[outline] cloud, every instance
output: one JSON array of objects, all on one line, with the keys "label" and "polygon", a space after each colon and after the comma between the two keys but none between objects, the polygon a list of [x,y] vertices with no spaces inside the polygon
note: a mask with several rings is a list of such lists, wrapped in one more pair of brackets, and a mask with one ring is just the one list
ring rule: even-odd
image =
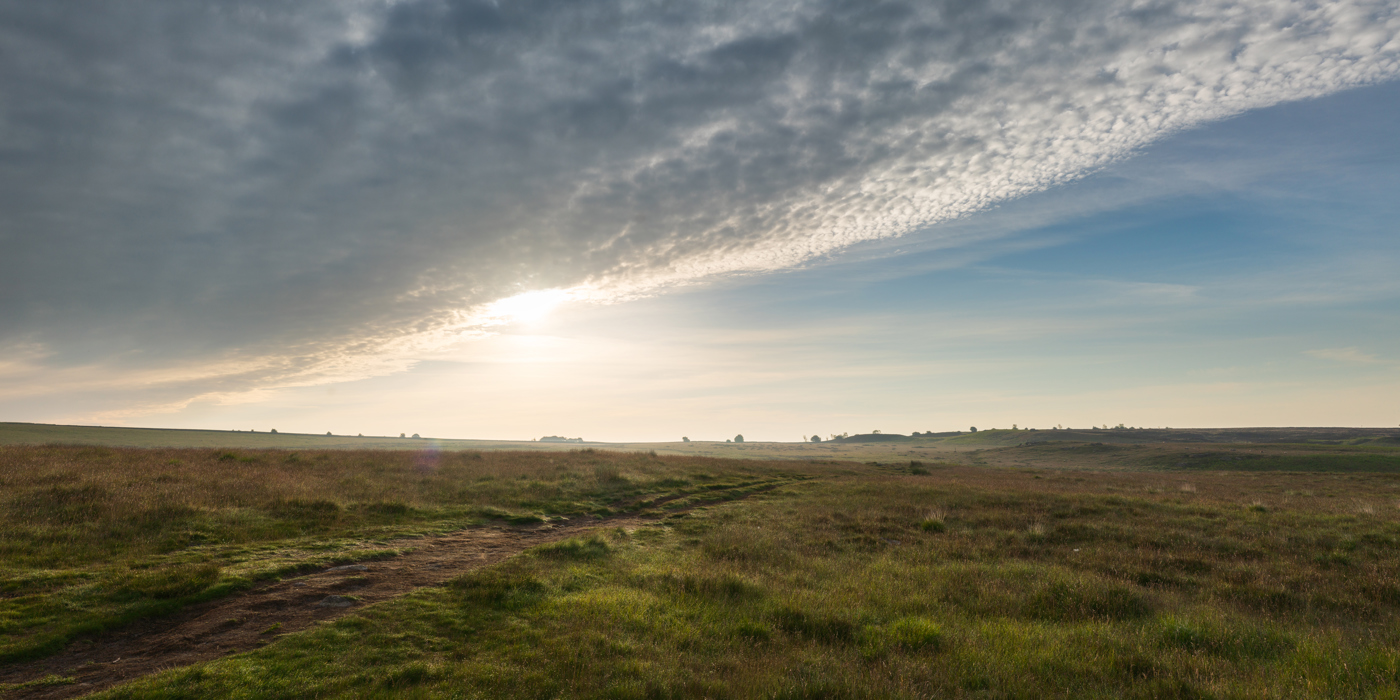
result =
[{"label": "cloud", "polygon": [[784,269],[853,244],[914,234],[937,239],[937,224],[1080,177],[1173,131],[1254,108],[1389,79],[1400,70],[1400,12],[1394,2],[1130,2],[1099,0],[904,3],[855,0],[684,3],[431,0],[283,3],[148,2],[0,3],[0,244],[0,342],[39,342],[50,368],[102,363],[114,372],[202,362],[238,367],[199,393],[306,384],[389,372],[481,328],[493,302],[531,290],[566,289],[571,298],[617,300],[723,275]]},{"label": "cloud", "polygon": [[1305,351],[1304,354],[1315,358],[1351,364],[1379,364],[1384,360],[1373,354],[1363,352],[1354,346],[1345,348],[1335,348],[1311,350]]}]

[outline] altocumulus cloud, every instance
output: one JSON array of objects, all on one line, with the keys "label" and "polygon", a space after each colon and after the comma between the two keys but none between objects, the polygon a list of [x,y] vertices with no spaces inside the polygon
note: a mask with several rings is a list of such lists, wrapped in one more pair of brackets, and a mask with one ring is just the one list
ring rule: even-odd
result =
[{"label": "altocumulus cloud", "polygon": [[860,241],[905,235],[940,236],[935,224],[1081,176],[1171,131],[1258,107],[1393,78],[1400,69],[1400,9],[1395,2],[1017,0],[720,2],[403,0],[399,2],[16,2],[0,2],[0,342],[11,353],[0,375],[64,377],[87,367],[169,384],[168,401],[364,376],[402,367],[418,353],[480,329],[480,310],[493,301],[530,289],[572,289],[577,296],[606,302],[725,274],[783,269]]}]

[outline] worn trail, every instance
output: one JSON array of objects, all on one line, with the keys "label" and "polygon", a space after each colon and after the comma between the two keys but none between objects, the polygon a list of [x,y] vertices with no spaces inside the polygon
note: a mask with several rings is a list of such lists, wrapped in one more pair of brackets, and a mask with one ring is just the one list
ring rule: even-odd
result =
[{"label": "worn trail", "polygon": [[389,547],[414,547],[414,551],[386,560],[341,566],[257,586],[249,591],[188,608],[175,616],[140,622],[120,631],[77,642],[58,655],[0,670],[0,685],[22,683],[52,675],[76,679],[72,684],[21,688],[4,693],[5,698],[68,698],[84,695],[146,675],[254,649],[272,641],[279,635],[299,631],[317,622],[335,619],[359,608],[424,587],[438,585],[472,570],[498,562],[532,547],[603,527],[631,527],[647,522],[635,517],[557,522],[531,528],[489,526],[467,529],[444,536],[389,543]]}]

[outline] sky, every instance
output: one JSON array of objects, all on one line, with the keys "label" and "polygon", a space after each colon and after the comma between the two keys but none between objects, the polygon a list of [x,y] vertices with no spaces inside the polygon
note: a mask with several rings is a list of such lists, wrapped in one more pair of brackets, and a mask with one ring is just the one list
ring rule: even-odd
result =
[{"label": "sky", "polygon": [[1400,2],[963,2],[471,2],[456,0],[305,2],[0,2],[0,421],[515,439],[554,435],[612,441],[702,439],[797,440],[813,434],[1100,425],[1169,426],[1400,425],[1400,127]]}]

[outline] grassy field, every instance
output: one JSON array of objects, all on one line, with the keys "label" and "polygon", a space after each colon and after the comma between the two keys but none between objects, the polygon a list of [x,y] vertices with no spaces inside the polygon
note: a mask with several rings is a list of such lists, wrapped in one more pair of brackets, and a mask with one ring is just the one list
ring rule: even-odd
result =
[{"label": "grassy field", "polygon": [[1113,697],[1163,698],[1400,697],[1400,474],[1391,469],[1392,449],[1372,446],[1048,444],[943,454],[949,459],[869,464],[714,459],[586,450],[564,453],[172,450],[1,447],[4,531],[0,631],[10,668],[44,657],[80,635],[237,591],[261,579],[296,575],[310,564],[355,560],[374,544],[480,525],[648,512],[657,518],[548,545],[478,571],[274,640],[256,651],[170,671],[102,693],[113,698],[233,697],[968,698]]},{"label": "grassy field", "polygon": [[[1080,444],[1105,447],[1102,452],[1129,445],[1153,445],[1171,454],[1181,454],[1210,444],[1224,451],[1245,446],[1290,454],[1306,451],[1333,454],[1373,451],[1400,453],[1400,430],[1344,428],[1036,430],[997,429],[927,437],[887,436],[858,436],[842,441],[732,443],[707,441],[635,443],[552,443],[548,442],[296,434],[244,431],[186,430],[0,423],[0,445],[84,445],[110,447],[275,449],[296,450],[519,451],[567,452],[585,447],[624,451],[654,451],[662,455],[771,460],[835,460],[870,462],[954,458],[950,454],[987,452],[998,464],[1005,463],[1004,448],[1044,448]],[[1117,465],[1132,468],[1153,466],[1140,459],[1130,458]],[[1110,460],[1090,460],[1097,469],[1115,466]],[[1040,452],[1036,460],[1058,461],[1051,452]],[[1079,456],[1091,456],[1089,450],[1080,450]]]},{"label": "grassy field", "polygon": [[621,512],[646,512],[654,500],[668,498],[674,504],[729,498],[801,476],[781,463],[658,458],[646,453],[600,453],[590,449],[548,456],[505,452],[321,451],[317,452],[59,447],[0,447],[0,662],[25,660],[56,651],[77,635],[116,628],[138,619],[167,614],[192,603],[244,589],[256,582],[322,566],[389,554],[378,543],[460,529],[488,522],[531,525],[558,518],[595,518]]}]

